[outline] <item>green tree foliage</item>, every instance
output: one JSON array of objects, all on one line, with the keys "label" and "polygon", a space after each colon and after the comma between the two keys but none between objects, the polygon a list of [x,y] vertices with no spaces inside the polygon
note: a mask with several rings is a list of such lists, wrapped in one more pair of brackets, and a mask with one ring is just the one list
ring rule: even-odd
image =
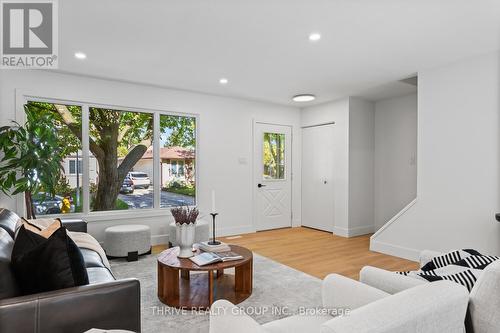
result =
[{"label": "green tree foliage", "polygon": [[63,170],[61,165],[63,153],[59,143],[58,133],[54,126],[54,120],[49,113],[39,113],[36,107],[25,105],[26,123],[22,126],[16,122],[11,126],[0,127],[0,151],[3,157],[0,163],[0,189],[9,196],[24,192],[28,218],[36,218],[32,200],[32,194],[43,190],[46,193],[54,195],[57,184]]},{"label": "green tree foliage", "polygon": [[285,138],[284,134],[272,133],[264,133],[263,148],[263,152],[264,172],[266,176],[270,178],[281,179],[284,177],[284,165],[283,165],[285,156],[284,155],[285,150],[284,147],[285,142]]},{"label": "green tree foliage", "polygon": [[174,116],[168,115],[162,115],[160,118],[160,129],[169,129],[171,132],[168,137],[164,145],[166,147],[174,146],[178,146],[188,148],[194,148],[196,143],[196,119],[192,117]]}]

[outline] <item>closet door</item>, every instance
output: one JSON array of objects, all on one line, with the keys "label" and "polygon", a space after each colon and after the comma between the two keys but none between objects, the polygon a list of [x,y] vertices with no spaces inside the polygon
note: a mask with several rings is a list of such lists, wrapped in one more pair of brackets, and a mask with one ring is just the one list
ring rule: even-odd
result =
[{"label": "closet door", "polygon": [[302,132],[302,225],[308,227],[331,232],[333,231],[334,221],[334,211],[333,156],[333,138],[334,124],[303,128]]}]

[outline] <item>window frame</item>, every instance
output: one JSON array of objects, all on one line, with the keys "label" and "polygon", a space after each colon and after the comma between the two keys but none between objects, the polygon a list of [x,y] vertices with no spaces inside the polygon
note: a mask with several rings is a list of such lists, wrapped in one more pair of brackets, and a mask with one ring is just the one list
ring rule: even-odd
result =
[{"label": "window frame", "polygon": [[[78,106],[82,108],[82,137],[89,138],[89,108],[93,107],[111,109],[127,112],[139,112],[152,114],[154,119],[153,134],[153,207],[149,208],[128,210],[90,211],[90,184],[89,163],[90,159],[89,140],[84,139],[81,146],[82,154],[82,162],[83,166],[81,174],[83,179],[82,183],[83,195],[83,212],[77,213],[66,214],[68,217],[88,219],[90,221],[106,221],[126,218],[153,217],[170,215],[170,207],[161,208],[160,155],[160,115],[189,117],[196,118],[195,135],[196,139],[195,146],[195,159],[196,163],[195,178],[195,202],[194,207],[198,205],[200,177],[199,176],[199,149],[200,127],[200,117],[199,113],[191,113],[175,111],[163,109],[128,106],[110,103],[101,103],[83,98],[63,98],[51,96],[47,94],[43,94],[24,91],[16,89],[16,107],[15,118],[18,123],[24,124],[26,120],[24,105],[29,101],[61,104]],[[23,193],[16,196],[16,202],[17,210],[21,212],[25,216],[26,210]],[[42,215],[49,218],[60,216],[60,214],[54,215]],[[95,100],[101,99],[96,97]]]},{"label": "window frame", "polygon": [[[286,163],[287,154],[286,139],[286,134],[284,133],[268,132],[263,132],[262,135],[262,161],[264,162],[264,157],[265,151],[264,144],[264,138],[265,134],[267,134],[282,135],[284,139],[283,144],[284,153],[282,154],[284,155],[283,162],[284,162],[283,167],[283,178],[265,178],[265,164],[266,163],[262,163],[262,170],[261,177],[262,181],[271,182],[287,181],[286,174],[286,172],[288,167]],[[277,169],[279,169],[279,165],[277,165]],[[269,148],[272,149],[272,147]]]},{"label": "window frame", "polygon": [[[70,159],[69,161],[68,170],[68,174],[70,175],[74,175],[76,176],[78,170],[78,175],[82,174],[83,166],[83,161],[82,159],[78,159],[78,164],[76,160],[77,159]],[[71,172],[72,166],[73,164],[74,172]]]}]

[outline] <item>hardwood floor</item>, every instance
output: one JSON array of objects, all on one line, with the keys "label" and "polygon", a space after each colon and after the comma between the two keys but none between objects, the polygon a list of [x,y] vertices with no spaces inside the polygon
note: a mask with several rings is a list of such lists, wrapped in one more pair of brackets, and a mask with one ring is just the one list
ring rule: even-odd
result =
[{"label": "hardwood floor", "polygon": [[[330,233],[307,228],[305,227],[280,229],[220,238],[224,242],[243,246],[259,254],[296,269],[319,278],[323,278],[330,273],[337,273],[358,280],[358,273],[363,266],[369,265],[395,271],[400,270],[413,270],[418,269],[418,264],[414,262],[387,255],[369,251],[369,241],[370,235],[348,238],[334,236]],[[152,253],[158,253],[165,249],[165,246],[155,246]]]}]

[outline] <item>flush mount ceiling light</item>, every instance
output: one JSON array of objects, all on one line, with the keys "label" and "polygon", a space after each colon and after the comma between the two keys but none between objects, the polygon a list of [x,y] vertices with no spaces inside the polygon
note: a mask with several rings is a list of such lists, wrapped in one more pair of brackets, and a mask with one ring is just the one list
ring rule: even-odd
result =
[{"label": "flush mount ceiling light", "polygon": [[321,39],[321,35],[318,33],[311,33],[309,36],[309,40],[313,42],[319,41]]},{"label": "flush mount ceiling light", "polygon": [[228,79],[226,78],[221,78],[219,81],[220,84],[222,85],[226,85],[228,83]]},{"label": "flush mount ceiling light", "polygon": [[87,57],[85,53],[81,52],[75,52],[74,57],[75,55],[75,58],[82,60],[87,58],[85,57]]},{"label": "flush mount ceiling light", "polygon": [[300,94],[292,97],[292,100],[296,102],[307,102],[315,100],[315,95],[309,94]]}]

